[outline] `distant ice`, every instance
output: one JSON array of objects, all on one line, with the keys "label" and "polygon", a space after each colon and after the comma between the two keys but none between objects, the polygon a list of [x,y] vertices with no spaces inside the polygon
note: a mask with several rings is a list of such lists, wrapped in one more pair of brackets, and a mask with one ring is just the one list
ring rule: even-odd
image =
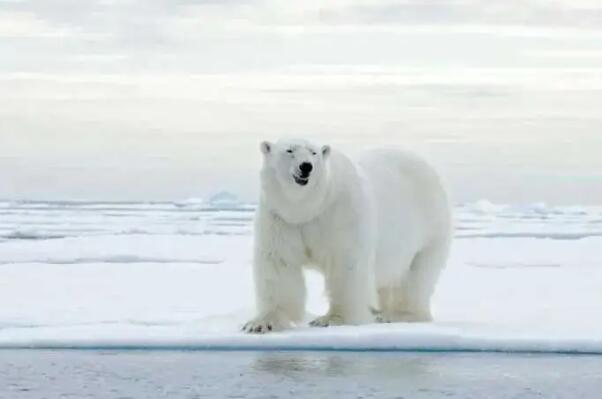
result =
[{"label": "distant ice", "polygon": [[[224,235],[251,235],[254,205],[240,202],[235,195],[227,192],[219,192],[206,201],[199,198],[170,202],[127,202],[61,201],[57,202],[11,201],[0,202],[0,241],[17,239],[28,240],[90,236],[119,235],[205,235],[209,234]],[[602,235],[602,207],[584,207],[574,206],[556,207],[543,204],[510,205],[496,204],[484,200],[473,203],[456,206],[456,238],[500,237],[529,237],[559,239],[577,239]]]},{"label": "distant ice", "polygon": [[228,206],[229,207],[235,207],[241,204],[241,203],[236,195],[229,192],[223,191],[217,193],[210,197],[208,203],[216,207]]},{"label": "distant ice", "polygon": [[202,205],[206,202],[201,198],[190,198],[183,200],[174,202],[175,205],[178,206],[184,207],[189,206],[197,206]]},{"label": "distant ice", "polygon": [[477,214],[494,214],[501,211],[506,207],[503,205],[497,205],[490,202],[486,200],[481,200],[474,203],[468,204],[463,207],[468,211]]}]

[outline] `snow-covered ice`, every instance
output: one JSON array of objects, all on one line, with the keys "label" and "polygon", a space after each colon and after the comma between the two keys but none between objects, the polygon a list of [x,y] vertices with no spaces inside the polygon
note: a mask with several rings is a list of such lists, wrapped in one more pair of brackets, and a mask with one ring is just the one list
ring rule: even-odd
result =
[{"label": "snow-covered ice", "polygon": [[[377,350],[468,350],[602,353],[602,207],[554,207],[543,204],[520,206],[491,204],[485,201],[456,207],[457,229],[452,255],[434,299],[434,323],[373,325],[316,329],[306,327],[262,336],[243,335],[238,329],[253,313],[253,292],[251,272],[253,206],[239,203],[229,196],[227,201],[192,200],[173,203],[45,202],[0,202],[0,347],[193,348],[250,349],[255,348]],[[315,315],[325,311],[321,277],[310,272],[308,310]]]}]

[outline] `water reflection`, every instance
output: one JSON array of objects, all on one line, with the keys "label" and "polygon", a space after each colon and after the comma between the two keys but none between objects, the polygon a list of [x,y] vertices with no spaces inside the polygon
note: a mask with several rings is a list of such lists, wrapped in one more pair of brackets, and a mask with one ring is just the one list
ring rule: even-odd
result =
[{"label": "water reflection", "polygon": [[437,358],[433,356],[423,356],[405,353],[387,354],[359,353],[320,352],[268,352],[264,353],[255,353],[252,367],[256,372],[271,373],[276,375],[293,376],[301,374],[309,376],[314,375],[335,377],[344,375],[351,378],[360,376],[364,378],[387,378],[393,376],[409,375],[413,377],[434,375],[438,375]]}]

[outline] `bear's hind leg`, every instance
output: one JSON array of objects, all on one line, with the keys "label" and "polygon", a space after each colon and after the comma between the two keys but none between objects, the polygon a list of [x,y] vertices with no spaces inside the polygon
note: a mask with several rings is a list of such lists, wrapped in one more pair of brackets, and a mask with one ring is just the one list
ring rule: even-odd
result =
[{"label": "bear's hind leg", "polygon": [[403,285],[403,281],[409,272],[414,257],[413,252],[406,248],[394,256],[378,259],[376,267],[379,273],[377,292],[378,296],[378,309],[376,313],[376,321],[382,323],[388,323],[402,321],[405,317],[406,309],[405,288]]},{"label": "bear's hind leg", "polygon": [[442,242],[421,250],[414,258],[409,269],[403,278],[399,286],[392,288],[392,292],[382,291],[389,296],[388,307],[385,307],[381,314],[381,322],[424,322],[432,320],[431,309],[431,298],[433,294],[441,271],[445,265],[448,253],[448,242]]},{"label": "bear's hind leg", "polygon": [[380,323],[390,323],[400,321],[403,317],[402,313],[404,312],[405,307],[403,303],[404,299],[400,280],[394,284],[389,284],[378,288],[378,296],[379,308],[376,314],[376,321]]}]

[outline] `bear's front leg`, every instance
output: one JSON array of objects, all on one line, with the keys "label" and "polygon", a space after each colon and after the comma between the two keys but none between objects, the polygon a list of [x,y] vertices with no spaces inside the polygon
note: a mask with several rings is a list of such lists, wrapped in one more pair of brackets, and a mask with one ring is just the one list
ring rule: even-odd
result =
[{"label": "bear's front leg", "polygon": [[264,333],[281,330],[291,327],[292,323],[301,321],[304,315],[305,307],[305,284],[301,267],[285,263],[281,258],[279,262],[275,262],[269,257],[259,256],[254,265],[254,269],[257,316],[245,324],[241,329],[246,333]]},{"label": "bear's front leg", "polygon": [[356,325],[374,322],[374,316],[371,310],[374,302],[374,282],[371,268],[368,261],[359,261],[346,256],[342,259],[334,262],[325,274],[325,282],[330,304],[329,311],[324,315],[313,320],[310,325],[316,327],[323,327],[341,325]]}]

